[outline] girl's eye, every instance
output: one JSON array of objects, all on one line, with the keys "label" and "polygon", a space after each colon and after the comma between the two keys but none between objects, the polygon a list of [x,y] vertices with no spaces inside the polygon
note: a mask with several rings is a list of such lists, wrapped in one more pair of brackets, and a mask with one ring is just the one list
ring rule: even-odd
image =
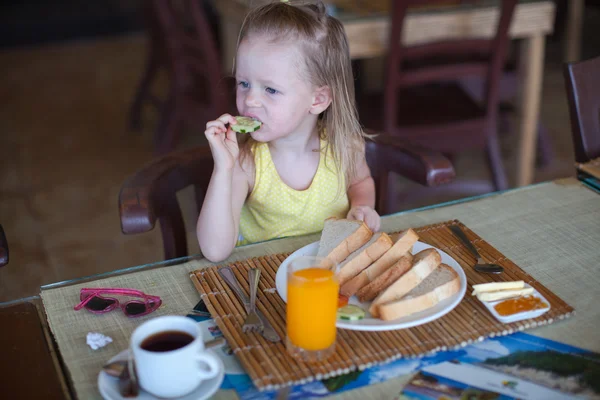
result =
[{"label": "girl's eye", "polygon": [[241,81],[237,84],[242,88],[249,88],[249,83],[244,81]]},{"label": "girl's eye", "polygon": [[272,88],[268,87],[265,89],[267,93],[271,94],[275,94],[279,92],[278,91]]}]

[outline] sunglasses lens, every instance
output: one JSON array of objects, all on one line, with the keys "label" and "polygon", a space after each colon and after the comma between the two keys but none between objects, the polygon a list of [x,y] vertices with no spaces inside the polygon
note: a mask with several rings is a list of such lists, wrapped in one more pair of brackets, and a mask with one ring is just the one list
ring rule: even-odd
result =
[{"label": "sunglasses lens", "polygon": [[125,305],[125,311],[130,315],[138,315],[143,313],[147,311],[145,303],[135,302],[130,302]]},{"label": "sunglasses lens", "polygon": [[93,311],[102,311],[107,309],[115,303],[115,300],[111,299],[105,299],[100,297],[94,296],[85,306],[86,308]]}]

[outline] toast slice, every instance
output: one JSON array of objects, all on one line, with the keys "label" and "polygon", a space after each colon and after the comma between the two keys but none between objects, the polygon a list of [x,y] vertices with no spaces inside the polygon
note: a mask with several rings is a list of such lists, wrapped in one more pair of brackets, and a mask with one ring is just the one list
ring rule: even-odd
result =
[{"label": "toast slice", "polygon": [[355,220],[332,218],[325,219],[324,228],[321,235],[319,248],[317,256],[326,258],[323,266],[331,266],[335,263],[340,263],[345,260],[348,256],[369,241],[373,233],[364,222]]},{"label": "toast slice", "polygon": [[386,320],[391,320],[407,316],[431,307],[460,291],[460,280],[459,276],[455,270],[445,264],[440,264],[432,273],[415,288],[408,293],[402,299],[378,305],[378,313],[381,319]]},{"label": "toast slice", "polygon": [[410,253],[406,253],[393,265],[372,281],[365,286],[362,287],[356,294],[360,302],[372,301],[380,293],[392,284],[408,271],[411,269],[413,262],[413,255]]},{"label": "toast slice", "polygon": [[405,295],[421,283],[434,269],[438,267],[441,262],[441,256],[436,249],[429,248],[414,255],[413,264],[412,268],[394,282],[377,296],[372,303],[369,311],[374,317],[378,317],[378,305],[389,302],[401,299]]},{"label": "toast slice", "polygon": [[348,256],[345,261],[340,264],[340,269],[337,276],[340,286],[351,279],[378,259],[392,247],[393,243],[391,238],[385,233],[379,232],[374,234],[368,242]]},{"label": "toast slice", "polygon": [[399,261],[402,256],[409,252],[418,239],[418,235],[412,229],[408,229],[400,234],[391,248],[376,261],[353,278],[341,287],[340,294],[350,297],[357,293],[357,292]]}]

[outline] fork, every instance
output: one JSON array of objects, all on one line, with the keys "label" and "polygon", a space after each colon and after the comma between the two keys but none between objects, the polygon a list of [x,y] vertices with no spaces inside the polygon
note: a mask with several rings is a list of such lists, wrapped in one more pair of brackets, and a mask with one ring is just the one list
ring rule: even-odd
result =
[{"label": "fork", "polygon": [[475,247],[470,241],[466,235],[458,225],[452,225],[448,227],[460,240],[469,250],[476,258],[476,264],[474,268],[477,272],[497,274],[504,272],[504,268],[498,264],[485,263],[483,259]]},{"label": "fork", "polygon": [[253,268],[249,270],[250,299],[250,306],[248,310],[248,314],[246,318],[242,327],[243,332],[262,332],[264,327],[262,322],[256,312],[256,302],[257,290],[260,278],[261,271],[257,268]]}]

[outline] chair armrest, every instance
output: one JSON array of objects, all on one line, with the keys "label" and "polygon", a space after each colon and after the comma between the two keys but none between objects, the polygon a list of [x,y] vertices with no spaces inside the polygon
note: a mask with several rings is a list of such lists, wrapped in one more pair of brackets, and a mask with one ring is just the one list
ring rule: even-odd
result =
[{"label": "chair armrest", "polygon": [[374,135],[372,139],[367,140],[367,157],[377,157],[374,163],[384,170],[394,172],[415,182],[427,186],[435,186],[450,182],[457,176],[450,160],[439,152],[428,149],[408,143],[401,138],[385,134],[367,130],[368,135]]},{"label": "chair armrest", "polygon": [[169,213],[172,203],[175,199],[175,193],[189,185],[207,183],[210,179],[213,167],[213,161],[208,145],[180,151],[173,152],[152,161],[139,170],[124,182],[119,193],[119,209],[122,233],[127,234],[134,234],[146,232],[153,229],[157,219]]},{"label": "chair armrest", "polygon": [[0,225],[0,267],[4,266],[4,265],[8,264],[9,260],[9,252],[8,245],[4,231],[2,227],[2,225]]}]

